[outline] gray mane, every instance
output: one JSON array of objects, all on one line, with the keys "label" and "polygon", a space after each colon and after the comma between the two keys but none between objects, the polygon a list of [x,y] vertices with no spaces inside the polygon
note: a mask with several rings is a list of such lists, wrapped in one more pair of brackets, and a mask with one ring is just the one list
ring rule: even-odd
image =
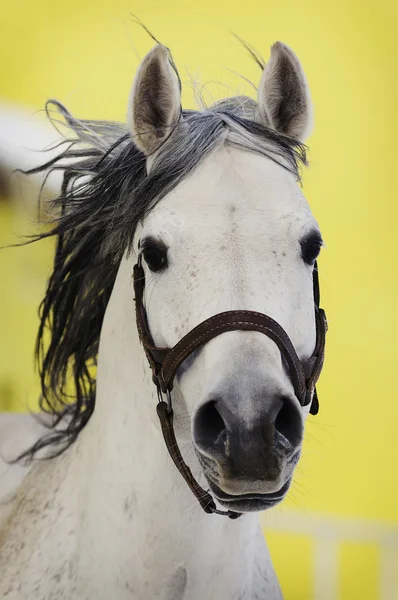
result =
[{"label": "gray mane", "polygon": [[59,147],[59,156],[29,173],[59,170],[64,174],[60,196],[52,202],[56,216],[50,229],[35,237],[33,241],[49,237],[57,238],[53,268],[40,309],[40,325],[37,340],[36,353],[41,381],[40,408],[54,417],[48,434],[22,456],[33,457],[43,446],[54,445],[54,455],[63,452],[77,437],[92,415],[95,405],[96,376],[95,371],[100,333],[105,312],[123,254],[130,249],[137,224],[161,199],[182,181],[209,155],[224,144],[268,157],[299,179],[300,165],[306,164],[305,145],[254,121],[257,103],[248,97],[239,96],[221,101],[202,111],[183,110],[180,122],[158,152],[148,174],[146,170],[146,158],[135,144],[125,125],[111,122],[80,120],[73,117],[60,103],[53,101],[49,103],[66,122],[70,135]]}]

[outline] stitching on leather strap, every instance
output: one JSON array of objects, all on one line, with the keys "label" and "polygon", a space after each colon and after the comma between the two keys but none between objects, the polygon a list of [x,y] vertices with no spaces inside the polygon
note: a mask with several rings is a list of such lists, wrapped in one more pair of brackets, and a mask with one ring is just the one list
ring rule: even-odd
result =
[{"label": "stitching on leather strap", "polygon": [[[255,323],[240,321],[233,322],[232,320],[229,322],[225,322],[225,317],[233,317],[239,315],[249,315],[250,317],[257,316],[262,320],[266,320],[275,327],[278,332],[276,335],[280,335],[280,339],[288,346],[290,346],[294,353],[296,358],[299,360],[295,352],[289,337],[280,325],[272,318],[264,314],[252,311],[246,311],[227,311],[214,316],[204,321],[194,328],[175,345],[172,350],[176,349],[184,343],[185,338],[192,335],[196,330],[201,330],[206,325],[210,325],[213,321],[217,321],[222,325],[232,326],[239,324],[246,324],[252,326],[257,326],[263,328],[267,327],[259,323]],[[269,331],[273,331],[271,327],[269,327]],[[209,328],[207,332],[212,331]]]},{"label": "stitching on leather strap", "polygon": [[[291,347],[281,338],[286,336],[279,336],[280,331],[277,332],[272,328],[266,325],[249,321],[223,322],[222,317],[219,315],[209,319],[197,327],[202,327],[214,320],[218,320],[220,324],[208,329],[186,346],[179,352],[170,365],[168,365],[168,356],[164,361],[162,369],[162,373],[165,383],[170,383],[170,377],[173,376],[175,369],[179,366],[181,358],[186,355],[185,359],[191,354],[190,350],[211,334],[221,329],[227,331],[227,327],[236,328],[232,330],[239,330],[238,325],[249,327],[253,327],[253,330],[267,331],[273,334],[274,337],[280,341],[282,346],[281,351],[286,352],[291,360],[293,369],[296,376],[300,393],[303,393],[305,386],[305,378],[303,373],[298,367],[298,363],[302,366],[295,352],[293,355]],[[237,311],[241,314],[254,314],[249,311]],[[265,315],[261,315],[261,313],[253,313],[264,319]],[[178,343],[183,345],[185,337]],[[220,313],[226,316],[229,316],[225,313]],[[216,336],[210,336],[213,338]]]}]

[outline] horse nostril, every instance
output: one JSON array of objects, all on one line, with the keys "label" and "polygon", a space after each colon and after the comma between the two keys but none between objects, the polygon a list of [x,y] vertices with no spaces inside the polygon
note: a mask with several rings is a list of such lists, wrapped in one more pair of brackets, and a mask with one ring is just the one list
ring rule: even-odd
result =
[{"label": "horse nostril", "polygon": [[226,431],[225,423],[216,406],[216,401],[212,400],[200,407],[196,414],[194,428],[194,435],[196,444],[203,449],[208,449],[216,445],[224,435]]},{"label": "horse nostril", "polygon": [[283,398],[283,403],[275,421],[275,429],[289,441],[292,445],[296,445],[301,442],[302,428],[302,424],[300,416],[294,405],[293,406],[288,398]]}]

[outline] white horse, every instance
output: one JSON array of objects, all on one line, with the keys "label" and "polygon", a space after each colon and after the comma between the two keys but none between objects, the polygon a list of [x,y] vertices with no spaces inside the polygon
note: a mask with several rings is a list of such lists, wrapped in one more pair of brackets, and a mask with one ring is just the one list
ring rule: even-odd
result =
[{"label": "white horse", "polygon": [[[243,97],[226,100],[201,112],[181,111],[179,79],[167,48],[158,44],[142,61],[132,89],[127,128],[115,124],[78,121],[58,106],[78,138],[75,145],[61,155],[57,167],[64,165],[64,185],[57,203],[60,213],[50,234],[58,237],[55,264],[43,304],[39,345],[44,409],[62,419],[31,451],[51,448],[56,457],[35,463],[20,487],[0,533],[0,597],[7,600],[60,599],[264,600],[281,598],[281,592],[259,524],[257,512],[271,507],[284,498],[301,451],[304,423],[312,403],[301,401],[284,348],[259,331],[224,331],[191,354],[178,368],[171,395],[177,439],[185,459],[200,484],[210,490],[218,508],[243,514],[238,520],[204,512],[169,457],[155,412],[158,396],[135,322],[133,266],[139,260],[145,277],[143,307],[154,344],[171,348],[202,321],[223,311],[256,311],[286,331],[300,360],[310,359],[316,346],[317,328],[314,315],[313,270],[322,242],[319,229],[297,182],[299,163],[306,160],[302,143],[311,127],[311,105],[306,80],[296,55],[279,41],[273,46],[259,86],[258,103]],[[49,324],[49,339],[42,329]]]}]

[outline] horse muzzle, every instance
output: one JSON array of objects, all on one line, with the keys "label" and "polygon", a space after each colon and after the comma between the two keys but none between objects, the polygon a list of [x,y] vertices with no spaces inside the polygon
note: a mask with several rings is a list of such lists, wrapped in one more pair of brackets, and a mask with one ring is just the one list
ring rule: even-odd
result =
[{"label": "horse muzzle", "polygon": [[[199,407],[193,418],[193,439],[200,463],[211,487],[216,486],[224,495],[213,491],[219,500],[231,502],[231,497],[244,496],[248,499],[254,495],[253,500],[267,495],[269,501],[272,494],[277,494],[290,478],[300,455],[304,427],[301,412],[296,400],[292,397],[269,393],[265,387],[242,398],[240,393],[226,393],[210,399]],[[248,418],[249,413],[254,416]]]}]

